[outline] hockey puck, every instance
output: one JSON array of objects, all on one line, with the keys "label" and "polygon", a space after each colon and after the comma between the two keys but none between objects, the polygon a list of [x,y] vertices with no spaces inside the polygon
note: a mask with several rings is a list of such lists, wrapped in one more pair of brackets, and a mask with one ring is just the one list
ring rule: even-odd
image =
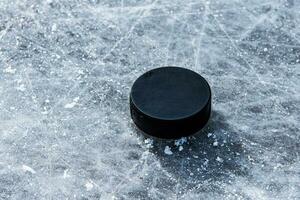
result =
[{"label": "hockey puck", "polygon": [[182,137],[189,136],[199,131],[205,126],[209,119],[211,111],[211,90],[208,83],[202,76],[195,72],[188,69],[177,67],[162,67],[148,71],[137,79],[132,86],[130,96],[130,110],[133,121],[139,129],[148,135],[159,138],[170,139],[176,139]]}]

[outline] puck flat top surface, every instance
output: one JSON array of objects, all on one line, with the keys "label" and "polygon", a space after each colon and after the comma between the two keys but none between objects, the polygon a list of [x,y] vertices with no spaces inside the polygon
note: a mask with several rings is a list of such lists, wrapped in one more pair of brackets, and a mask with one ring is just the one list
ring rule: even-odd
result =
[{"label": "puck flat top surface", "polygon": [[[168,132],[173,131],[182,130],[182,133],[176,133],[176,135],[181,134],[186,135],[190,127],[184,127],[187,126],[202,128],[202,123],[197,122],[197,119],[207,122],[210,112],[211,91],[207,81],[201,76],[195,72],[184,68],[174,67],[161,67],[148,71],[136,80],[132,87],[130,96],[131,112],[134,121],[140,129],[151,135],[162,137],[161,134],[168,134],[162,131]],[[177,124],[171,122],[176,120]],[[198,118],[201,113],[201,119]],[[181,124],[182,127],[176,127]],[[206,112],[202,113],[204,109]]]}]

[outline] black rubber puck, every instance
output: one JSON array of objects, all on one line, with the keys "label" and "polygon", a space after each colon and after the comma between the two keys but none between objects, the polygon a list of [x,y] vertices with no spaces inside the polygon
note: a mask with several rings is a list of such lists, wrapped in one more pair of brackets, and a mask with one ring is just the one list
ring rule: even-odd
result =
[{"label": "black rubber puck", "polygon": [[167,139],[175,139],[186,136],[192,135],[202,129],[208,121],[211,113],[211,93],[210,86],[204,78],[195,72],[184,68],[174,67],[162,67],[148,71],[137,79],[133,84],[130,95],[130,109],[132,118],[137,127],[150,136]]}]

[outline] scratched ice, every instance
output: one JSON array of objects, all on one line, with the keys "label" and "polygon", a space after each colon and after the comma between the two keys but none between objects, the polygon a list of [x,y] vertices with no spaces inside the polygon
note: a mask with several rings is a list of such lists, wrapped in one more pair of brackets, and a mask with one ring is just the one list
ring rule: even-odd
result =
[{"label": "scratched ice", "polygon": [[[12,0],[0,0],[0,199],[152,199],[300,199],[300,15],[300,2],[296,0],[251,0],[245,1],[229,0],[223,1],[181,0]],[[130,119],[128,108],[128,95],[133,81],[144,72],[163,65],[174,65],[188,68],[202,74],[211,84],[213,93],[213,114],[208,128],[196,136],[175,142],[159,141],[143,138]]]}]

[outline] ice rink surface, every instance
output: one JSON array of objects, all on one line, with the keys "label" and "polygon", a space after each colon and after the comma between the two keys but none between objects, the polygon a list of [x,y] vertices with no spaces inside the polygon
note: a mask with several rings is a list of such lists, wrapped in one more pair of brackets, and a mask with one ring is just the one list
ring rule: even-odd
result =
[{"label": "ice rink surface", "polygon": [[[300,0],[213,0],[209,1],[193,0],[37,0],[0,0],[0,199],[20,199],[24,200],[45,199],[157,199],[254,199],[300,199],[300,11]],[[213,94],[213,109],[211,121],[205,130],[193,137],[176,141],[157,141],[142,137],[130,119],[128,101],[130,88],[136,78],[148,70],[165,65],[173,65],[192,69],[206,78],[211,85]]]}]

